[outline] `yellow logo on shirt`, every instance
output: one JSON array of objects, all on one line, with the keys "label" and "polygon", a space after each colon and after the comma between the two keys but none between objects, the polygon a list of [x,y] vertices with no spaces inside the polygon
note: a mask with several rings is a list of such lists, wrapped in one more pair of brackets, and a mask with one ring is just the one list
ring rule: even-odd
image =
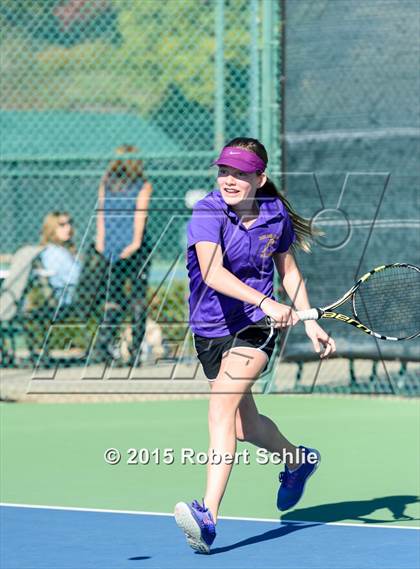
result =
[{"label": "yellow logo on shirt", "polygon": [[277,245],[277,242],[279,238],[279,236],[271,233],[270,234],[266,234],[262,235],[259,237],[260,241],[263,240],[267,240],[267,241],[260,255],[263,258],[267,258],[272,256]]}]

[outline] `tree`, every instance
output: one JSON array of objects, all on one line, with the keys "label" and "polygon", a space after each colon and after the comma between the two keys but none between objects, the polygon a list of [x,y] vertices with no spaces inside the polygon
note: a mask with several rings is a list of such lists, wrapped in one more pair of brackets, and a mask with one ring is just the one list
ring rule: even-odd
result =
[{"label": "tree", "polygon": [[[136,111],[143,115],[157,112],[171,90],[178,90],[187,101],[210,110],[214,104],[215,78],[215,37],[214,0],[87,0],[82,3],[89,17],[81,17],[79,12],[73,10],[73,0],[64,4],[49,0],[44,4],[21,0],[17,9],[7,11],[3,18],[4,32],[1,48],[3,53],[3,72],[2,105],[9,108],[62,109],[81,108]],[[236,78],[246,73],[250,38],[249,29],[248,0],[226,0],[225,60],[230,71],[234,69]],[[39,29],[48,30],[48,35],[40,34]]]}]

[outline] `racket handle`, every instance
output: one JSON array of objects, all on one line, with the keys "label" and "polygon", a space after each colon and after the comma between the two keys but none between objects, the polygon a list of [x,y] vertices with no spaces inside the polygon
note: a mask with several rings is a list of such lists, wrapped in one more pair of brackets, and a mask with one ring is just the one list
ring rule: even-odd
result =
[{"label": "racket handle", "polygon": [[[301,321],[316,320],[320,319],[323,313],[322,309],[315,308],[296,312],[297,315]],[[267,315],[265,319],[268,326],[274,326],[275,322],[276,321],[272,318]]]},{"label": "racket handle", "polygon": [[322,312],[318,309],[316,308],[312,308],[314,309],[310,309],[301,311],[297,311],[297,315],[301,321],[316,320],[317,320],[322,317]]}]

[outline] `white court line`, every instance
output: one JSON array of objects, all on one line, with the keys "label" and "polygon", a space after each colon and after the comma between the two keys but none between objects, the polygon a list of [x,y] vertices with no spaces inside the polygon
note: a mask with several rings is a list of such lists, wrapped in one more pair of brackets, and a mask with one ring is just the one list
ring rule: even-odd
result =
[{"label": "white court line", "polygon": [[[19,508],[44,509],[51,510],[89,512],[100,513],[107,513],[131,515],[139,515],[162,516],[173,517],[173,513],[154,512],[144,511],[118,510],[74,507],[54,506],[26,504],[6,503],[0,501],[0,506]],[[379,524],[375,525],[353,523],[331,522],[318,522],[310,520],[305,521],[293,520],[282,521],[278,519],[245,517],[220,516],[219,519],[242,521],[277,523],[304,524],[335,525],[341,526],[352,527],[377,528],[413,530],[420,530],[420,527],[416,527],[393,525],[392,526]]]}]

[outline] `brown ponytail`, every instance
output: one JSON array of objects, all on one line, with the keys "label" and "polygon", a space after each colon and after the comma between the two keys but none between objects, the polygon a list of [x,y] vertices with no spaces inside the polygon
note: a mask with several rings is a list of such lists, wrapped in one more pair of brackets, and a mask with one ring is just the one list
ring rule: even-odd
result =
[{"label": "brown ponytail", "polygon": [[313,229],[310,220],[307,219],[299,215],[293,208],[288,200],[280,192],[276,187],[273,181],[267,178],[266,184],[257,190],[257,195],[266,195],[275,197],[279,197],[286,209],[291,219],[296,236],[296,247],[308,253],[311,251],[311,243],[315,235],[319,235],[317,231]]}]

